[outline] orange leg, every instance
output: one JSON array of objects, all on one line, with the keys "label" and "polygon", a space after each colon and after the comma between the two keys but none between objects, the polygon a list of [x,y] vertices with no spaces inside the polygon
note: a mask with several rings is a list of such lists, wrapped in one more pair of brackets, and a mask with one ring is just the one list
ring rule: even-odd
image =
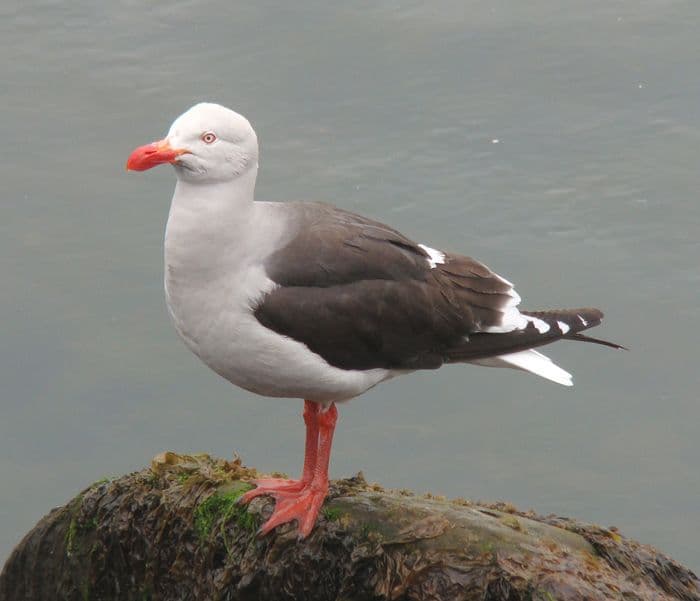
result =
[{"label": "orange leg", "polygon": [[300,491],[311,482],[316,462],[318,443],[318,415],[321,409],[319,404],[305,400],[303,415],[306,428],[305,454],[302,474],[299,480],[280,478],[269,478],[253,480],[256,488],[245,493],[241,498],[241,503],[247,503],[258,496],[271,495],[276,498],[282,493]]},{"label": "orange leg", "polygon": [[317,457],[311,482],[300,491],[293,493],[282,493],[278,498],[273,514],[260,530],[260,534],[266,534],[277,526],[297,519],[300,538],[305,538],[312,530],[328,491],[328,472],[333,435],[337,419],[337,408],[333,403],[327,411],[318,414],[318,423],[319,431]]}]

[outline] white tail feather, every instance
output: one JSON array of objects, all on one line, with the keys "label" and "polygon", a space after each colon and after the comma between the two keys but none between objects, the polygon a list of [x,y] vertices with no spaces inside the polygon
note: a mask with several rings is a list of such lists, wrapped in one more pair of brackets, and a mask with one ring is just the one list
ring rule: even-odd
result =
[{"label": "white tail feather", "polygon": [[548,357],[533,349],[507,354],[471,361],[476,364],[493,367],[508,367],[518,369],[535,374],[554,382],[566,386],[573,386],[572,375],[555,364]]}]

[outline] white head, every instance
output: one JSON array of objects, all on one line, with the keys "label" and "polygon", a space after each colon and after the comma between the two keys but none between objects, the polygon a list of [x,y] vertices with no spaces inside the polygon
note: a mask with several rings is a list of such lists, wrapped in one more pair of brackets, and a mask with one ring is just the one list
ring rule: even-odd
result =
[{"label": "white head", "polygon": [[192,107],[174,121],[166,137],[162,140],[134,149],[127,162],[127,169],[142,171],[163,163],[174,164],[178,179],[193,183],[216,183],[234,180],[258,166],[258,144],[255,132],[246,117],[215,103],[201,103]]}]

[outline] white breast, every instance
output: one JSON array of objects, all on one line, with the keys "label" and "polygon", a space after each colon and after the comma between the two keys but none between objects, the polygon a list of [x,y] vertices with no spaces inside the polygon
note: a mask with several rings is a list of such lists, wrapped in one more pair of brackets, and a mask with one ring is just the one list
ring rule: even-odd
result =
[{"label": "white breast", "polygon": [[[165,252],[165,285],[167,306],[177,331],[190,349],[209,367],[228,380],[245,389],[265,396],[303,398],[318,401],[341,401],[354,397],[393,375],[389,370],[343,370],[333,367],[303,344],[262,326],[252,313],[259,300],[275,286],[265,273],[262,263],[267,255],[275,249],[276,229],[255,234],[256,224],[269,223],[271,214],[251,215],[246,228],[221,228],[217,225],[194,224],[190,213],[181,211],[173,204],[166,231]],[[254,207],[264,209],[262,202]],[[208,230],[209,235],[203,235],[203,228]]]}]

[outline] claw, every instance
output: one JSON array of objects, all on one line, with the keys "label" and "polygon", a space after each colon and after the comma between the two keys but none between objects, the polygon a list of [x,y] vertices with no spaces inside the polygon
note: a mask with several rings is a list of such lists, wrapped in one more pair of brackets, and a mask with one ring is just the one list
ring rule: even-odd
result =
[{"label": "claw", "polygon": [[259,534],[264,535],[280,525],[296,520],[299,526],[299,538],[305,538],[312,530],[316,522],[319,512],[327,493],[327,489],[308,487],[295,494],[291,493],[287,494],[283,493],[278,500],[272,515],[260,528]]},{"label": "claw", "polygon": [[292,499],[278,501],[272,515],[261,527],[259,531],[263,536],[276,527],[285,523],[290,522],[298,518],[299,509]]}]

